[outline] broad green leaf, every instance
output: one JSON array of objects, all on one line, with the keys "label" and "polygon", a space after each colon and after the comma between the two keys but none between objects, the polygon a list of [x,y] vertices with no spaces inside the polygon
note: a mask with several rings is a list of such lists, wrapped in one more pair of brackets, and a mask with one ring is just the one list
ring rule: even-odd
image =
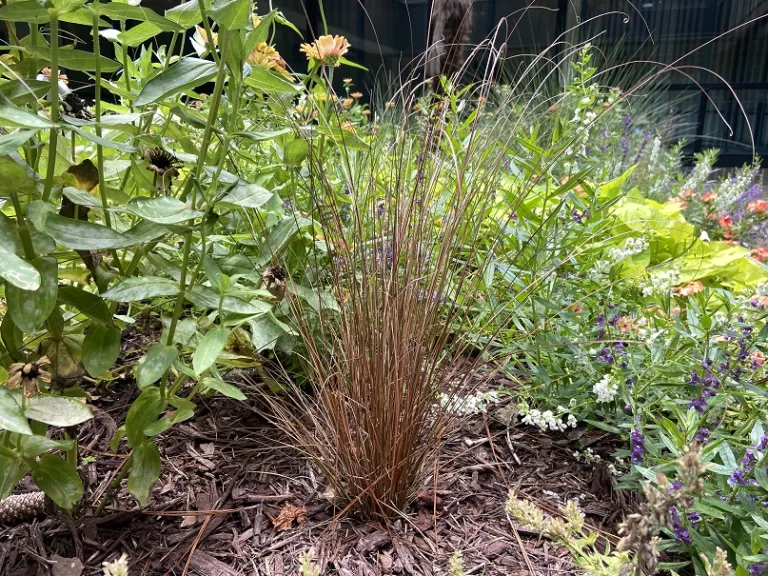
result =
[{"label": "broad green leaf", "polygon": [[23,22],[31,24],[40,24],[49,22],[49,15],[46,9],[43,8],[40,3],[34,0],[24,0],[24,1],[5,4],[0,10],[0,20],[12,22]]},{"label": "broad green leaf", "polygon": [[83,364],[88,373],[95,378],[101,375],[113,365],[117,359],[120,351],[121,332],[119,328],[94,323],[90,325],[83,342],[82,357]]},{"label": "broad green leaf", "polygon": [[304,218],[298,218],[290,216],[283,219],[269,231],[269,235],[267,241],[262,249],[262,253],[260,257],[260,262],[263,263],[269,261],[276,255],[281,254],[288,244],[300,229],[310,224],[310,221]]},{"label": "broad green leaf", "polygon": [[22,352],[24,349],[24,342],[23,333],[18,328],[13,321],[10,314],[5,314],[0,323],[0,335],[7,351],[12,360],[18,362],[22,360]]},{"label": "broad green leaf", "polygon": [[65,285],[59,287],[57,296],[59,304],[69,305],[75,308],[90,319],[107,326],[112,325],[112,315],[107,305],[101,297],[95,294],[73,286]]},{"label": "broad green leaf", "polygon": [[251,0],[212,0],[209,12],[212,19],[218,24],[220,28],[227,30],[240,30],[252,24],[251,17],[252,9],[251,4]]},{"label": "broad green leaf", "polygon": [[39,257],[30,262],[38,271],[41,278],[40,286],[35,290],[24,290],[10,283],[6,288],[6,295],[8,310],[17,326],[26,334],[34,334],[44,323],[56,306],[58,283],[58,267],[56,259],[51,257]]},{"label": "broad green leaf", "polygon": [[101,199],[89,193],[73,186],[68,186],[63,189],[63,195],[73,203],[77,205],[91,208],[102,209]]},{"label": "broad green leaf", "polygon": [[[237,297],[231,296],[225,296],[221,305],[222,311],[233,314],[247,316],[261,314],[270,310],[272,306],[265,302],[256,300],[252,302],[249,302]],[[203,286],[197,285],[185,293],[185,299],[201,308],[218,309],[220,304],[220,297],[213,289]]]},{"label": "broad green leaf", "polygon": [[286,333],[277,323],[275,323],[270,314],[265,314],[249,321],[251,337],[251,342],[254,348],[259,352],[266,350],[273,350],[279,337]]},{"label": "broad green leaf", "polygon": [[132,238],[135,244],[141,244],[153,241],[168,233],[168,229],[161,225],[144,220],[142,220],[137,225],[126,231],[124,235],[130,238]]},{"label": "broad green leaf", "polygon": [[164,432],[168,430],[172,427],[173,423],[168,417],[165,417],[145,427],[144,432],[145,435],[150,438],[153,438]]},{"label": "broad green leaf", "polygon": [[0,385],[0,429],[27,435],[31,435],[32,431],[24,415],[20,406],[11,392]]},{"label": "broad green leaf", "polygon": [[158,14],[152,10],[138,5],[132,5],[124,3],[111,2],[104,5],[93,5],[94,9],[98,10],[99,14],[118,21],[134,20],[144,22],[151,22],[164,31],[171,32],[180,32],[182,29],[179,25]]},{"label": "broad green leaf", "polygon": [[202,381],[204,387],[214,390],[230,398],[242,401],[246,400],[247,398],[240,389],[233,385],[225,382],[217,378],[213,378],[206,377]]},{"label": "broad green leaf", "polygon": [[169,346],[159,343],[155,343],[149,347],[146,355],[137,368],[137,384],[140,389],[143,389],[158,381],[166,373],[178,356],[179,352],[177,348],[173,346]]},{"label": "broad green leaf", "polygon": [[32,471],[32,477],[35,483],[52,501],[65,510],[70,510],[82,499],[84,490],[81,480],[77,472],[70,464],[60,457],[50,454],[44,454],[39,460]]},{"label": "broad green leaf", "polygon": [[186,29],[202,22],[202,15],[200,11],[198,0],[189,0],[170,9],[165,12],[165,17],[169,20]]},{"label": "broad green leaf", "polygon": [[45,231],[51,235],[58,243],[67,248],[75,250],[98,250],[122,248],[135,244],[133,240],[107,227],[89,222],[68,218],[55,214],[49,216],[45,223]]},{"label": "broad green leaf", "polygon": [[212,79],[218,73],[218,66],[213,62],[195,58],[185,58],[150,80],[143,88],[134,103],[135,107],[154,103],[183,91],[200,85]]},{"label": "broad green leaf", "polygon": [[237,184],[220,202],[233,205],[258,209],[268,202],[274,195],[273,193],[259,185],[243,182]]},{"label": "broad green leaf", "polygon": [[39,272],[34,266],[18,257],[14,253],[7,250],[4,246],[0,245],[0,276],[6,280],[8,284],[24,290],[37,290],[41,284],[41,277]]},{"label": "broad green leaf", "polygon": [[328,293],[322,292],[297,284],[289,284],[289,291],[304,299],[317,313],[330,310],[339,311],[339,306],[335,299]]},{"label": "broad green leaf", "polygon": [[26,474],[28,470],[26,462],[21,457],[13,458],[6,456],[0,455],[0,501],[6,498],[13,491],[16,486]]},{"label": "broad green leaf", "polygon": [[46,436],[36,434],[31,436],[27,435],[23,435],[19,437],[19,445],[24,456],[28,458],[34,458],[50,450],[60,450],[64,451],[73,449],[75,445],[74,440],[57,440],[49,438]]},{"label": "broad green leaf", "polygon": [[0,105],[0,126],[39,129],[50,128],[52,124],[50,121],[43,117],[10,105]]},{"label": "broad green leaf", "polygon": [[92,414],[89,408],[83,403],[77,399],[61,396],[42,395],[26,399],[25,414],[27,418],[58,427],[67,427],[80,424],[92,418]]},{"label": "broad green leaf", "polygon": [[151,198],[134,198],[129,201],[127,205],[128,210],[140,217],[159,224],[176,224],[202,216],[202,212],[192,209],[185,203],[175,198],[166,196]]},{"label": "broad green leaf", "polygon": [[36,134],[38,130],[34,129],[35,130],[22,130],[8,135],[0,136],[0,155],[7,155],[11,154]]},{"label": "broad green leaf", "polygon": [[223,350],[231,331],[228,329],[220,327],[215,327],[207,332],[198,345],[193,357],[193,369],[197,376],[214,364],[219,355]]},{"label": "broad green leaf", "polygon": [[[71,70],[84,71],[96,71],[97,63],[100,64],[102,73],[110,73],[118,71],[121,67],[119,63],[102,55],[98,60],[95,54],[89,51],[73,49],[58,49],[58,63],[59,67]],[[39,47],[29,46],[25,49],[30,55],[44,61],[50,61],[50,50],[46,47]]]},{"label": "broad green leaf", "polygon": [[177,294],[179,290],[179,284],[167,278],[150,276],[128,278],[119,282],[116,286],[108,290],[102,295],[105,299],[117,302],[129,302],[138,301],[161,296],[172,296]]},{"label": "broad green leaf", "polygon": [[151,424],[156,421],[159,416],[166,406],[166,401],[161,397],[159,388],[155,387],[150,387],[143,390],[139,396],[132,404],[126,417],[126,434],[129,447],[133,448],[141,444],[145,439],[144,429]]},{"label": "broad green leaf", "polygon": [[143,506],[149,498],[150,490],[160,476],[161,468],[160,454],[156,445],[150,441],[145,441],[134,449],[132,457],[132,465],[128,481],[128,490],[135,497],[139,504]]},{"label": "broad green leaf", "polygon": [[272,95],[288,94],[292,95],[298,93],[301,85],[293,84],[277,73],[270,70],[262,66],[254,66],[250,74],[245,80],[245,84],[253,88]]},{"label": "broad green leaf", "polygon": [[140,24],[129,28],[126,32],[121,32],[116,39],[125,46],[132,47],[136,47],[157,36],[162,30],[159,26],[151,22],[143,22]]}]

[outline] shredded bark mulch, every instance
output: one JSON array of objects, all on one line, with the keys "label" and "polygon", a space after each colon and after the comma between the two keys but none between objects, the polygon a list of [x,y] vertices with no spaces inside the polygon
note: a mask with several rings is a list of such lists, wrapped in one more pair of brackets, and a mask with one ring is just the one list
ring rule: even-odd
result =
[{"label": "shredded bark mulch", "polygon": [[[110,452],[109,441],[128,408],[135,386],[125,386],[123,394],[112,392],[96,403],[95,418],[82,429],[81,453],[86,491],[85,506],[72,518],[50,516],[16,526],[0,526],[0,574],[7,576],[81,576],[101,574],[101,563],[128,554],[132,576],[163,575],[235,576],[240,575],[298,576],[301,554],[311,553],[320,575],[358,576],[399,575],[448,575],[451,554],[462,551],[464,573],[489,576],[578,575],[565,550],[511,522],[503,510],[511,488],[552,513],[569,499],[578,499],[591,525],[609,537],[628,510],[627,494],[618,490],[604,462],[617,447],[609,433],[573,429],[566,433],[545,433],[529,426],[505,425],[499,416],[505,407],[494,408],[490,414],[471,417],[455,427],[441,451],[436,468],[408,513],[386,525],[367,522],[348,514],[341,516],[323,480],[297,451],[281,443],[280,434],[245,404],[220,398],[202,400],[196,417],[161,436],[158,441],[163,459],[163,472],[146,507],[139,509],[124,485],[99,517],[95,515],[96,506],[126,459]],[[572,452],[589,447],[604,460],[588,464],[575,458]],[[18,492],[35,488],[24,481]]]}]

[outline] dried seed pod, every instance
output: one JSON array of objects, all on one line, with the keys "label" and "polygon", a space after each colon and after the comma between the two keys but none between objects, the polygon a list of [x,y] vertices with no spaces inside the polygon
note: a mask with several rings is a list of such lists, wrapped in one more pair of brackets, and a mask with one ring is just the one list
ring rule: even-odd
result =
[{"label": "dried seed pod", "polygon": [[264,271],[261,278],[264,280],[266,289],[279,301],[285,297],[286,287],[286,281],[287,275],[285,269],[279,266],[271,266]]}]

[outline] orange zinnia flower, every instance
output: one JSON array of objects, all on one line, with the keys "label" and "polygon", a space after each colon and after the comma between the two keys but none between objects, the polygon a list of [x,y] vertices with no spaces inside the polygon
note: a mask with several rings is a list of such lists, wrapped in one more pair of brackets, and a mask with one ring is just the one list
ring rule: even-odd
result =
[{"label": "orange zinnia flower", "polygon": [[276,49],[265,42],[260,42],[254,49],[248,57],[248,61],[251,65],[258,66],[263,66],[271,70],[275,70],[284,76],[290,79],[290,75],[286,69],[286,64]]},{"label": "orange zinnia flower", "polygon": [[747,209],[752,212],[763,213],[768,212],[768,200],[759,199],[755,201],[751,202],[747,205]]},{"label": "orange zinnia flower", "polygon": [[682,296],[688,296],[693,295],[702,291],[704,287],[703,283],[700,281],[694,281],[682,286],[675,288],[676,293]]},{"label": "orange zinnia flower", "polygon": [[718,196],[714,193],[712,192],[708,192],[703,195],[702,194],[701,200],[706,203],[708,203],[716,199],[717,197]]},{"label": "orange zinnia flower", "polygon": [[759,351],[755,352],[751,355],[754,364],[758,366],[763,366],[763,365],[765,361],[765,357],[763,353]]},{"label": "orange zinnia flower", "polygon": [[718,219],[719,225],[724,228],[731,228],[733,224],[732,216],[728,215],[721,215]]},{"label": "orange zinnia flower", "polygon": [[348,52],[350,45],[346,38],[342,36],[323,35],[310,45],[305,43],[301,45],[300,51],[305,53],[308,59],[317,61],[322,64],[337,67],[340,65],[340,58]]}]

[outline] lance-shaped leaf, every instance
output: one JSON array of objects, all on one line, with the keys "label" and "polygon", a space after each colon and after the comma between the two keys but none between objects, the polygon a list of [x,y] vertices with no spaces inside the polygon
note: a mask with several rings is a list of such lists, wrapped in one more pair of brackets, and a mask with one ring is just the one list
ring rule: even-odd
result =
[{"label": "lance-shaped leaf", "polygon": [[218,66],[213,62],[195,58],[185,58],[154,77],[144,86],[134,103],[135,107],[154,103],[188,89],[196,87],[212,79],[218,73]]},{"label": "lance-shaped leaf", "polygon": [[51,257],[43,257],[34,259],[30,262],[39,272],[41,279],[40,286],[34,290],[25,290],[11,284],[6,287],[6,295],[8,310],[17,326],[26,334],[32,334],[42,326],[55,307],[58,287],[58,267],[56,259]]},{"label": "lance-shaped leaf", "polygon": [[10,284],[24,290],[35,290],[39,288],[41,283],[41,277],[37,269],[29,263],[23,260],[0,244],[0,276]]},{"label": "lance-shaped leaf", "polygon": [[138,301],[161,296],[172,296],[177,294],[179,290],[179,284],[167,278],[151,276],[128,278],[120,282],[115,286],[101,295],[106,299],[117,302],[129,302]]},{"label": "lance-shaped leaf", "polygon": [[134,198],[129,201],[127,205],[128,210],[134,214],[149,221],[161,224],[176,224],[202,216],[202,212],[193,209],[183,202],[175,198],[166,196],[152,198]]},{"label": "lance-shaped leaf", "polygon": [[54,214],[49,216],[45,222],[45,231],[51,235],[58,243],[67,248],[75,250],[97,250],[123,248],[134,244],[134,240],[123,235],[107,227],[89,222],[68,218]]}]

